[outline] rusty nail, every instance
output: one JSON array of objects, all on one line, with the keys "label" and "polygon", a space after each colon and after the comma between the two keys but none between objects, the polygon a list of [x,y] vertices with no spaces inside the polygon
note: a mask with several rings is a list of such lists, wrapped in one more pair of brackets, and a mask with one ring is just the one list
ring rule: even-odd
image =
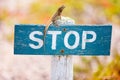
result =
[{"label": "rusty nail", "polygon": [[63,30],[64,31],[66,31],[65,27]]},{"label": "rusty nail", "polygon": [[63,53],[64,53],[64,52],[63,48],[60,52]]}]

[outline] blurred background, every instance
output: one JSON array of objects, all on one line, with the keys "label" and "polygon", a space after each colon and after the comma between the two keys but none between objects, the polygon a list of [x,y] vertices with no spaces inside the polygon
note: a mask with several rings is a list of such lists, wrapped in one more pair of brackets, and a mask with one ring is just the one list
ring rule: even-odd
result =
[{"label": "blurred background", "polygon": [[35,56],[15,55],[13,54],[14,34],[14,25],[17,24],[46,24],[50,17],[54,14],[58,7],[64,4],[66,7],[62,14],[63,16],[67,16],[74,19],[77,25],[78,24],[112,24],[113,28],[112,35],[111,52],[111,56],[74,56],[74,80],[120,80],[120,0],[68,0],[0,0],[0,80],[50,80],[51,64],[51,57],[49,56],[44,56],[40,55]]}]

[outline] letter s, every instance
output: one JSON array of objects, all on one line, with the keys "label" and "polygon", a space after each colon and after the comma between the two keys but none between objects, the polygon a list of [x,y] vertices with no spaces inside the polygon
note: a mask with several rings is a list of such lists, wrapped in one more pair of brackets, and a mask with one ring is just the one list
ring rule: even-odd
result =
[{"label": "letter s", "polygon": [[34,49],[38,49],[42,47],[43,45],[43,40],[40,39],[35,37],[34,35],[37,35],[35,34],[39,35],[43,35],[42,32],[38,31],[32,31],[34,32],[30,33],[29,38],[33,41],[37,42],[38,44],[39,45],[35,45],[31,43],[29,43],[29,46]]}]

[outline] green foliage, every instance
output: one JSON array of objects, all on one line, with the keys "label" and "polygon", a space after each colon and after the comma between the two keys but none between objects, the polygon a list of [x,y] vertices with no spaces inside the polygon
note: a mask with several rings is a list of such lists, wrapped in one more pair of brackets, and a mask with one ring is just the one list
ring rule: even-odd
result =
[{"label": "green foliage", "polygon": [[[74,76],[74,80],[82,80],[84,79],[81,77],[76,76],[79,74],[79,75],[83,74],[87,76],[84,78],[86,80],[120,80],[120,55],[117,53],[113,53],[115,54],[112,61],[109,63],[105,65],[103,63],[102,65],[98,57],[91,57],[91,59],[87,60],[86,56],[85,58],[84,56],[82,60],[83,61],[82,65],[88,65],[85,67],[80,67],[80,65],[75,65],[74,68],[74,74],[75,72]],[[92,68],[90,68],[91,64],[89,64],[93,62],[93,61],[97,62],[97,66],[98,66],[96,71],[94,72],[93,73]]]}]

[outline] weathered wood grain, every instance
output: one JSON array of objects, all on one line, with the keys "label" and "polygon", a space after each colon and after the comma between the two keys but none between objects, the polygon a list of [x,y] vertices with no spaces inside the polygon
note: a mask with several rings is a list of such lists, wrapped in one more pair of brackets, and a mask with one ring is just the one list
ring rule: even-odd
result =
[{"label": "weathered wood grain", "polygon": [[52,61],[51,65],[52,69],[51,73],[52,75],[51,76],[51,80],[73,80],[73,69],[72,56],[52,56]]}]

